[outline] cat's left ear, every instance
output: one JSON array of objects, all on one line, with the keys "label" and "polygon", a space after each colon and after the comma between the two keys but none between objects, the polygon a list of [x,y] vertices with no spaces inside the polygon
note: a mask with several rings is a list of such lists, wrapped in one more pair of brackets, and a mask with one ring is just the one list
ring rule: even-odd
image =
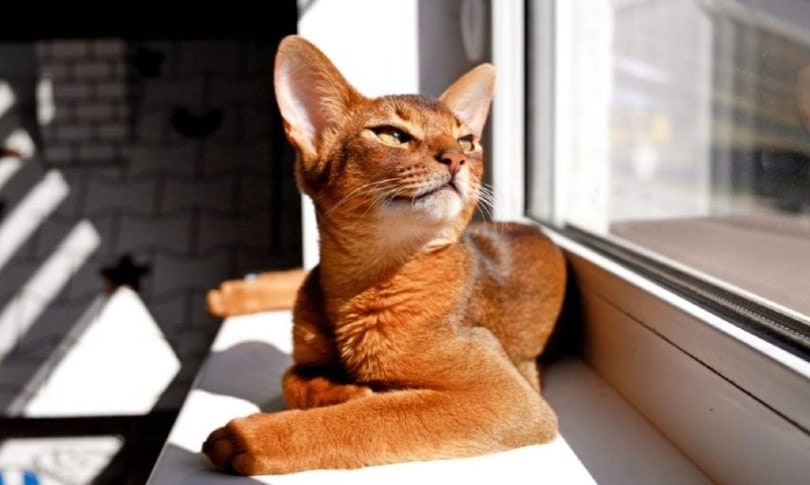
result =
[{"label": "cat's left ear", "polygon": [[473,130],[476,137],[480,138],[489,110],[494,91],[495,75],[494,67],[490,64],[481,64],[465,74],[455,82],[441,95],[440,100],[463,122]]}]

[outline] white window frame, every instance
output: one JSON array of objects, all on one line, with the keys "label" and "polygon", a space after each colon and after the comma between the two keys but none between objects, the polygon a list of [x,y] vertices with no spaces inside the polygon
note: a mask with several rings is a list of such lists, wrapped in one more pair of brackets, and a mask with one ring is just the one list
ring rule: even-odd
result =
[{"label": "white window frame", "polygon": [[[583,305],[584,355],[587,362],[683,452],[714,480],[729,483],[799,483],[807,479],[810,465],[810,363],[747,332],[644,277],[567,237],[564,233],[547,226],[547,230],[567,254]],[[504,218],[524,218],[524,170],[513,165],[525,159],[498,149],[507,144],[524,147],[524,140],[505,130],[524,114],[522,87],[517,97],[513,86],[524,81],[524,44],[517,45],[515,24],[503,19],[523,19],[526,4],[521,0],[493,3],[493,59],[503,91],[497,91],[493,114],[494,152],[488,157],[493,168],[493,184],[499,197],[495,213]],[[554,108],[542,107],[544,119],[552,119],[556,146],[565,141],[575,122],[563,107],[572,102],[571,79],[560,78],[566,71],[555,70]],[[553,10],[555,29],[555,65],[571,60],[571,45],[561,27],[570,24],[575,11],[563,0],[565,6]],[[564,192],[549,197],[556,202],[549,218],[554,225],[565,221]],[[541,147],[530,154],[530,160],[547,161],[564,153],[553,148]],[[556,184],[567,185],[564,170],[553,171]]]},{"label": "white window frame", "polygon": [[525,10],[523,0],[491,1],[492,31],[492,62],[498,74],[490,117],[492,138],[491,153],[487,154],[488,161],[497,160],[499,162],[491,165],[492,185],[495,191],[495,202],[493,210],[493,218],[497,220],[508,220],[522,217],[524,213],[525,197],[524,191],[525,169],[524,131],[525,123],[525,83],[524,76],[525,70],[523,53],[525,49]]}]

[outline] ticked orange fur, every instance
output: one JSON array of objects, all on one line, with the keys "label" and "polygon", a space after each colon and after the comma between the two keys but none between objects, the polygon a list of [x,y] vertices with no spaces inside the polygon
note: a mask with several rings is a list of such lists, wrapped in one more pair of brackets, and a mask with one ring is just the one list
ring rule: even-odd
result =
[{"label": "ticked orange fur", "polygon": [[[486,64],[473,69],[449,87],[438,100],[413,95],[367,98],[358,93],[315,46],[293,35],[282,42],[276,60],[275,87],[288,138],[298,151],[297,178],[299,188],[314,200],[319,225],[321,261],[301,285],[294,308],[294,364],[284,375],[283,388],[288,411],[258,414],[232,421],[211,434],[202,449],[217,468],[246,475],[285,473],[318,468],[348,468],[403,461],[456,457],[495,452],[550,440],[556,433],[556,416],[541,395],[536,359],[543,349],[560,311],[565,283],[564,261],[559,250],[535,228],[517,224],[469,224],[479,198],[483,169],[480,139],[493,91],[494,69]],[[239,309],[239,301],[230,301],[225,307]]]}]

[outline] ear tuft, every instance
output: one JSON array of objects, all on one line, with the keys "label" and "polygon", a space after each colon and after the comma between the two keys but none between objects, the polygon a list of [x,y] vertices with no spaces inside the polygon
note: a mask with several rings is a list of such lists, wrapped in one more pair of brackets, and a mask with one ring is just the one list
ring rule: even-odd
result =
[{"label": "ear tuft", "polygon": [[339,125],[342,121],[351,104],[362,98],[321,51],[302,37],[293,35],[284,38],[279,47],[275,61],[274,84],[277,100],[283,119],[288,138],[304,155],[315,156],[319,151],[323,133]]},{"label": "ear tuft", "polygon": [[441,95],[440,99],[457,117],[474,131],[476,137],[480,138],[489,110],[494,91],[495,75],[494,67],[490,64],[481,64],[466,73],[455,82]]}]

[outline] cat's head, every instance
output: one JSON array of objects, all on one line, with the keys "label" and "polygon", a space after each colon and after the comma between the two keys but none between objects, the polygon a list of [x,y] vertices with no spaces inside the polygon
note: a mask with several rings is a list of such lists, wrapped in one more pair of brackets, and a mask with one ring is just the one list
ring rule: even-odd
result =
[{"label": "cat's head", "polygon": [[276,59],[275,90],[288,138],[298,151],[296,171],[299,188],[313,198],[320,218],[400,222],[422,226],[441,225],[463,228],[472,216],[479,197],[484,166],[480,139],[494,90],[494,68],[487,64],[478,66],[457,80],[437,100],[415,95],[386,96],[372,99],[362,95],[349,84],[322,52],[301,37],[291,35],[282,41]]}]

